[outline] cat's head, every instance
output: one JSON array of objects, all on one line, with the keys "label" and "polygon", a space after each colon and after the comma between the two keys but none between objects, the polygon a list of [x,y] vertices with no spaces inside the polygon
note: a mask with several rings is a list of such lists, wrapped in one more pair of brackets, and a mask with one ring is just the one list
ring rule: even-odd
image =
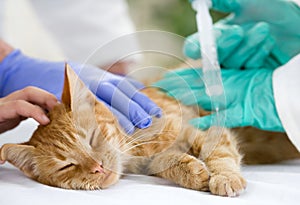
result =
[{"label": "cat's head", "polygon": [[120,130],[117,121],[108,109],[104,104],[96,100],[94,95],[89,91],[70,67],[66,65],[64,89],[62,96],[62,103],[54,108],[49,114],[51,123],[46,126],[39,126],[31,138],[29,142],[18,144],[6,144],[1,147],[0,154],[0,160],[9,162],[20,169],[28,176],[44,184],[70,189],[94,189],[105,188],[117,182],[122,171],[123,156],[122,151],[122,144],[124,140],[124,135]]}]

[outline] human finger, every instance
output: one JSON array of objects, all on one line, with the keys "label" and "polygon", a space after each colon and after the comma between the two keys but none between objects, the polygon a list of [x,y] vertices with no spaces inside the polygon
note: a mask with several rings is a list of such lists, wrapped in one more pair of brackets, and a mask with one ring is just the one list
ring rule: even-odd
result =
[{"label": "human finger", "polygon": [[126,76],[126,80],[128,80],[136,89],[140,90],[144,88],[145,88],[144,84],[134,79],[127,77]]},{"label": "human finger", "polygon": [[157,117],[161,117],[162,113],[161,108],[160,108],[148,97],[142,93],[134,86],[128,80],[124,79],[119,81],[113,80],[115,81],[109,81],[114,85],[126,95],[127,95],[127,97],[136,103],[146,111],[149,115],[152,115]]},{"label": "human finger", "polygon": [[135,102],[133,101],[125,94],[114,85],[112,83],[108,82],[101,82],[99,83],[95,82],[90,85],[90,87],[98,97],[113,107],[128,118],[133,124],[133,125],[138,127],[139,128],[145,128],[150,126],[152,122],[152,119],[150,115],[141,107]]},{"label": "human finger", "polygon": [[198,105],[202,108],[206,110],[211,110],[212,106],[210,97],[206,94],[205,88],[201,89],[192,89],[188,90],[184,89],[179,89],[168,92],[168,96],[169,95],[175,98],[180,101],[184,104],[189,106],[194,105]]},{"label": "human finger", "polygon": [[[218,52],[218,57],[220,62],[222,62],[239,44],[243,38],[243,29],[240,27],[236,25],[214,24],[214,33],[216,40],[216,44]],[[187,37],[187,38],[184,43],[183,50],[184,54],[188,57],[194,59],[199,59],[201,56],[201,47],[199,41],[199,37],[197,33],[196,33]]]},{"label": "human finger", "polygon": [[105,102],[102,101],[110,110],[114,115],[115,116],[117,117],[118,121],[121,126],[125,131],[128,134],[133,134],[133,133],[135,129],[135,127],[127,117],[113,107],[109,105]]},{"label": "human finger", "polygon": [[221,31],[216,38],[218,55],[219,62],[222,63],[228,56],[232,55],[232,54],[242,41],[244,37],[244,31],[240,26],[236,25],[214,24],[215,28],[217,28]]},{"label": "human finger", "polygon": [[50,121],[48,117],[46,115],[41,107],[32,104],[24,100],[14,100],[2,103],[1,102],[0,109],[0,122],[4,122],[10,120],[18,118],[32,118],[36,120],[39,124],[45,125],[49,123]]},{"label": "human finger", "polygon": [[5,101],[22,100],[27,101],[40,106],[41,107],[45,109],[50,110],[56,105],[58,104],[58,101],[56,97],[52,94],[48,92],[37,87],[29,86],[25,88],[24,89],[16,91],[5,97]]},{"label": "human finger", "polygon": [[190,58],[195,60],[200,58],[201,57],[200,46],[199,37],[198,33],[195,33],[187,37],[184,43],[183,49],[184,55]]},{"label": "human finger", "polygon": [[265,40],[262,44],[264,45],[259,46],[259,47],[256,51],[256,52],[251,58],[247,60],[244,67],[247,69],[253,69],[260,68],[264,66],[265,66],[265,62],[275,44],[275,40],[271,37],[266,39]]},{"label": "human finger", "polygon": [[262,44],[262,43],[266,38],[270,37],[270,33],[269,26],[266,22],[260,22],[256,24],[245,34],[245,37],[238,47],[235,50],[231,55],[222,62],[222,66],[226,68],[231,68],[240,69],[251,56],[255,54],[256,51],[258,46]]},{"label": "human finger", "polygon": [[158,81],[153,84],[155,86],[165,90],[170,91],[174,89],[186,87],[191,88],[199,88],[204,87],[204,83],[202,77],[203,79],[202,69],[198,68],[180,68],[182,69],[178,69],[165,73],[163,79],[162,79]]},{"label": "human finger", "polygon": [[161,79],[161,80],[154,83],[153,86],[158,88],[166,92],[170,93],[179,89],[189,91],[192,89],[199,89],[204,87],[204,83],[203,83],[202,79],[196,79],[192,76],[187,76],[183,78],[177,77],[173,78],[169,78]]},{"label": "human finger", "polygon": [[178,69],[172,70],[168,72],[164,73],[164,78],[179,77],[187,76],[191,75],[193,76],[197,76],[201,78],[203,73],[201,68],[180,68]]}]

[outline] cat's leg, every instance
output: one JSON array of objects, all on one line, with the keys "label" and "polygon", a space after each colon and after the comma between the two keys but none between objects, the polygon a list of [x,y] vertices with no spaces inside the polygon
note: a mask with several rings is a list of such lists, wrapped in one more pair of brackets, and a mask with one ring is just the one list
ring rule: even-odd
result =
[{"label": "cat's leg", "polygon": [[[224,196],[236,196],[240,194],[244,190],[246,186],[246,181],[241,175],[240,170],[241,156],[238,151],[237,144],[235,137],[228,130],[224,129],[222,133],[214,136],[208,136],[203,145],[200,152],[200,158],[202,158],[208,168],[210,172],[210,176],[209,187],[210,191],[214,194]],[[210,129],[216,129],[215,127]]]},{"label": "cat's leg", "polygon": [[153,158],[148,166],[148,174],[158,176],[172,181],[181,186],[186,188],[204,191],[208,190],[209,173],[203,162],[193,156],[185,153],[181,153],[180,151],[176,150],[170,150],[159,154],[153,157]]}]

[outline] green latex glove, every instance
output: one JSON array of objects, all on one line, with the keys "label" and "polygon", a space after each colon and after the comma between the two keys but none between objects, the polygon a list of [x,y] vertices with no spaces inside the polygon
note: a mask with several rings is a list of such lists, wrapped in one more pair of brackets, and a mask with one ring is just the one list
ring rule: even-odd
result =
[{"label": "green latex glove", "polygon": [[[285,0],[212,0],[213,5],[213,9],[224,12],[232,12],[229,16],[219,21],[214,25],[216,32],[218,54],[220,63],[223,67],[234,68],[275,68],[286,63],[287,61],[300,52],[300,31],[299,27],[300,17],[300,7],[291,1]],[[187,38],[184,48],[185,55],[194,59],[200,58],[199,42],[195,34]]]},{"label": "green latex glove", "polygon": [[[233,128],[234,127],[253,126],[263,130],[276,131],[284,131],[275,107],[272,86],[272,77],[273,69],[245,70],[227,69],[221,71],[226,100],[222,106],[226,108],[226,109],[220,111],[225,117],[225,127]],[[205,87],[202,80],[202,69],[184,69],[176,70],[165,75],[164,79],[155,83],[154,85],[164,90],[170,95],[187,105],[198,105],[206,110],[210,110],[212,106],[210,98],[205,94]],[[206,129],[210,127],[212,121],[215,116],[215,112],[211,114],[203,117],[194,119],[189,122],[196,127],[202,129]]]}]

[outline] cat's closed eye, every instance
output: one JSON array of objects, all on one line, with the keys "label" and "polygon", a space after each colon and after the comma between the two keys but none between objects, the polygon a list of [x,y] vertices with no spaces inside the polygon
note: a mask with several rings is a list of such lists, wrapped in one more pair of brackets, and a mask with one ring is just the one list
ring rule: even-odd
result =
[{"label": "cat's closed eye", "polygon": [[59,171],[63,171],[72,167],[75,167],[76,165],[72,163],[71,163],[69,164],[68,164],[64,166],[57,170],[59,173]]}]

